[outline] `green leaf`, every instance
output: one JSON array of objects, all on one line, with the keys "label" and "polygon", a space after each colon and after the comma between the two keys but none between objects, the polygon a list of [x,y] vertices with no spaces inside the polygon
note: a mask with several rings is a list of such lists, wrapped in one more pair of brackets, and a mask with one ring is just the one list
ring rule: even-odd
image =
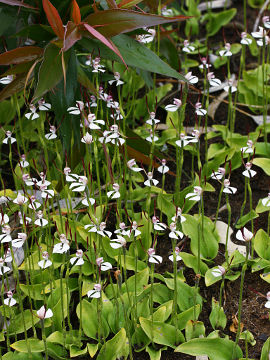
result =
[{"label": "green leaf", "polygon": [[[98,339],[98,330],[99,328],[102,332],[104,337],[105,337],[106,339],[109,334],[109,328],[107,322],[103,316],[101,316],[101,323],[99,323],[96,306],[84,299],[82,301],[82,327],[85,334],[87,336],[93,339]],[[80,304],[78,304],[76,310],[77,315],[80,320]]]},{"label": "green leaf", "polygon": [[255,340],[253,335],[250,331],[246,330],[242,332],[239,339],[247,341],[247,343],[251,344],[253,346],[257,345],[256,344],[256,340]]},{"label": "green leaf", "polygon": [[33,338],[28,338],[28,340],[21,340],[16,342],[12,344],[11,345],[12,348],[20,352],[24,352],[24,353],[28,352],[27,342],[31,352],[35,353],[37,352],[41,352],[45,350],[44,346],[44,342],[41,340],[40,340]]},{"label": "green leaf", "polygon": [[[188,310],[184,311],[177,315],[177,320],[178,328],[179,330],[183,330],[186,326],[187,322],[190,320],[196,321],[197,320],[199,316],[201,311],[201,307],[200,304],[197,304],[197,305],[190,307]],[[195,314],[195,319],[194,316],[194,312]]]},{"label": "green leaf", "polygon": [[[133,256],[127,255],[126,256],[126,270],[130,270],[135,271],[135,259]],[[147,265],[142,261],[138,260],[138,265],[137,263],[138,269],[136,270],[141,271],[147,267]],[[122,267],[124,267],[124,255],[119,256],[121,257],[117,256],[114,257],[117,262],[120,258],[120,262],[119,265],[121,264]]]},{"label": "green leaf", "polygon": [[262,229],[258,229],[260,230],[256,233],[254,240],[254,246],[255,250],[260,257],[266,260],[270,260],[270,244],[269,237],[266,232]]},{"label": "green leaf", "polygon": [[[232,356],[233,350],[235,345],[233,341],[225,339],[217,338],[201,338],[197,339],[193,339],[187,342],[182,344],[175,349],[175,352],[179,352],[195,356],[206,355],[208,356],[210,360],[232,360]],[[242,352],[238,344],[235,349],[235,359],[238,359],[243,356]]]},{"label": "green leaf", "polygon": [[[61,55],[60,50],[58,47],[51,43],[45,48],[44,57],[41,65],[39,71],[38,80],[33,99],[37,99],[44,95],[44,94],[52,89],[60,82],[63,77],[63,72]],[[70,51],[66,51],[64,55],[65,64],[67,64],[70,56]]]},{"label": "green leaf", "polygon": [[98,344],[93,344],[87,343],[88,352],[91,358],[93,358],[98,350]]},{"label": "green leaf", "polygon": [[201,259],[211,259],[215,258],[218,252],[218,247],[219,237],[217,232],[214,228],[212,221],[208,217],[204,217],[204,222],[203,237],[202,235],[202,231],[201,227],[202,223],[201,218],[198,218],[198,216],[185,215],[186,221],[182,225],[183,231],[186,235],[190,237],[191,241],[191,249],[192,253],[196,256],[198,255],[198,248],[199,236],[200,238]]},{"label": "green leaf", "polygon": [[212,309],[211,313],[209,317],[210,322],[214,330],[215,330],[221,327],[224,331],[224,329],[226,326],[227,320],[223,307],[220,307],[218,302],[213,298],[212,299]]},{"label": "green leaf", "polygon": [[71,358],[74,357],[80,356],[86,354],[87,352],[87,347],[86,347],[83,349],[78,348],[74,345],[71,345],[70,350],[70,356]]},{"label": "green leaf", "polygon": [[253,164],[258,166],[268,175],[270,175],[270,159],[268,158],[257,158],[253,159]]},{"label": "green leaf", "polygon": [[269,356],[270,342],[270,337],[269,337],[264,344],[262,350],[260,360],[269,360]]},{"label": "green leaf", "polygon": [[239,220],[238,220],[236,225],[234,226],[238,229],[242,228],[243,227],[250,221],[253,219],[257,218],[260,216],[255,212],[257,211],[251,210],[249,213],[239,218]]},{"label": "green leaf", "polygon": [[32,320],[34,324],[37,324],[39,322],[39,318],[35,316],[32,314],[30,309],[28,309],[21,313],[17,314],[12,320],[9,327],[9,333],[10,335],[19,334],[23,332],[24,332],[24,322],[26,330],[30,329],[32,326]]},{"label": "green leaf", "polygon": [[206,29],[208,33],[208,36],[212,36],[216,34],[223,26],[229,23],[236,14],[237,13],[237,9],[233,8],[231,9],[216,13],[212,12],[204,16],[203,20],[208,20],[208,21],[206,25]]},{"label": "green leaf", "polygon": [[[184,252],[180,252],[179,255],[181,256],[184,263],[187,267],[191,268],[196,272],[194,273],[198,273],[198,261],[197,257],[191,254]],[[206,272],[208,270],[208,266],[202,261],[200,261],[200,270],[203,276]]]},{"label": "green leaf", "polygon": [[198,321],[189,320],[186,325],[185,329],[185,333],[186,341],[188,341],[194,338],[198,338],[202,336],[205,336],[205,327],[203,323],[204,322]]},{"label": "green leaf", "polygon": [[259,213],[259,214],[264,212],[266,211],[270,211],[270,207],[268,206],[264,206],[262,203],[262,199],[260,199],[257,206],[256,207],[255,211],[257,212],[255,213]]},{"label": "green leaf", "polygon": [[152,321],[141,317],[140,316],[139,320],[143,330],[146,334],[153,342],[157,344],[171,346],[169,347],[175,348],[180,342],[184,342],[185,340],[183,335],[180,330],[177,329],[173,326],[162,322],[154,321],[152,325]]},{"label": "green leaf", "polygon": [[129,351],[128,344],[128,340],[126,335],[126,331],[123,327],[112,339],[106,342],[102,347],[98,355],[97,360],[114,360],[127,356]]},{"label": "green leaf", "polygon": [[[185,283],[181,280],[177,278],[177,302],[180,309],[182,311],[188,310],[193,305],[194,307],[194,302],[202,306],[202,298],[199,294],[198,291],[199,290],[194,287],[192,287]],[[166,277],[165,282],[169,289],[174,290],[174,279],[167,279]]]},{"label": "green leaf", "polygon": [[161,350],[162,349],[156,350],[148,346],[146,346],[146,351],[149,355],[150,356],[150,360],[160,360],[161,358]]},{"label": "green leaf", "polygon": [[[29,360],[29,354],[27,353],[9,352],[2,356],[2,360]],[[44,360],[42,354],[38,353],[32,353],[32,360]]]},{"label": "green leaf", "polygon": [[[145,46],[133,39],[126,35],[118,35],[111,39],[115,45],[119,50],[123,57],[127,65],[139,68],[148,71],[164,75],[178,79],[183,81],[187,81],[186,80],[183,75],[179,74],[176,70],[172,69],[169,65],[164,62],[153,52]],[[90,52],[96,51],[99,49],[101,57],[107,59],[115,61],[119,61],[118,57],[109,49],[106,46],[95,40],[86,39],[82,39],[79,43]]]}]

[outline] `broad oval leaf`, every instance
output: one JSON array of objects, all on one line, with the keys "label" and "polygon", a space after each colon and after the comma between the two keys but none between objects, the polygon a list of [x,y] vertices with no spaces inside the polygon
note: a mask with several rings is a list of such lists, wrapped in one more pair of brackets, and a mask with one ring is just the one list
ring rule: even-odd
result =
[{"label": "broad oval leaf", "polygon": [[262,258],[266,260],[270,260],[270,244],[269,237],[266,232],[262,229],[258,229],[260,230],[256,233],[254,240],[254,247],[258,255]]},{"label": "broad oval leaf", "polygon": [[268,158],[256,158],[254,159],[253,160],[253,164],[257,165],[258,166],[268,175],[270,175],[270,159]]},{"label": "broad oval leaf", "polygon": [[[35,353],[44,351],[44,342],[41,340],[34,338],[29,338],[26,340],[20,340],[12,344],[11,345],[12,348],[20,352],[28,353],[28,347],[29,346],[31,352]],[[28,346],[27,345],[28,342]]]},{"label": "broad oval leaf", "polygon": [[[207,355],[210,360],[232,360],[232,356],[234,347],[234,342],[227,339],[215,338],[200,338],[196,339],[193,339],[187,342],[182,344],[175,349],[175,352],[180,352],[191,355],[195,356],[202,355]],[[238,359],[243,356],[242,352],[239,346],[237,344],[235,351],[235,355],[234,359]]]},{"label": "broad oval leaf", "polygon": [[0,54],[0,65],[7,65],[25,63],[32,61],[42,56],[44,50],[42,48],[34,46],[28,46],[26,47],[20,47]]},{"label": "broad oval leaf", "polygon": [[157,344],[171,346],[169,347],[175,348],[176,345],[185,341],[184,337],[180,330],[177,329],[173,326],[169,324],[162,322],[154,321],[152,324],[152,321],[141,317],[139,320],[143,330],[146,334],[153,342]]},{"label": "broad oval leaf", "polygon": [[124,328],[122,328],[112,339],[106,342],[102,347],[98,355],[97,360],[115,360],[128,355],[129,352],[128,341],[126,334],[126,332]]}]

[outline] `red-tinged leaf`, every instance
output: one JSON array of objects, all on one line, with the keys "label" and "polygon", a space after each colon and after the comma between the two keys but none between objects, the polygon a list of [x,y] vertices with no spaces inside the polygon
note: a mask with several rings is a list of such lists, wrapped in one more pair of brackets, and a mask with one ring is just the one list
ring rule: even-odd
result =
[{"label": "red-tinged leaf", "polygon": [[43,0],[43,7],[47,17],[48,21],[52,28],[55,34],[61,39],[65,38],[64,37],[64,29],[62,21],[57,10],[56,9],[49,0]]},{"label": "red-tinged leaf", "polygon": [[38,9],[26,3],[16,0],[0,0],[0,4],[1,3],[13,6],[23,7],[36,10]]},{"label": "red-tinged leaf", "polygon": [[[92,36],[100,41],[110,49],[117,55],[118,55],[124,64],[126,65],[126,64],[121,54],[117,48],[111,41],[112,40],[108,39],[101,34],[101,33],[94,29],[91,25],[87,24],[84,23],[83,25],[84,27]],[[103,14],[103,11],[102,12]]]},{"label": "red-tinged leaf", "polygon": [[112,37],[117,35],[123,33],[129,32],[140,28],[153,26],[173,22],[182,21],[190,17],[180,15],[173,17],[167,17],[143,13],[136,12],[136,11],[121,9],[111,9],[92,14],[91,14],[85,18],[84,22],[91,25],[93,28],[98,27],[99,33],[107,37]]},{"label": "red-tinged leaf", "polygon": [[73,1],[72,18],[75,24],[80,24],[81,20],[81,16],[80,9],[76,1],[77,0],[73,0]]},{"label": "red-tinged leaf", "polygon": [[123,0],[118,4],[118,8],[124,8],[124,9],[132,7],[138,4],[144,0]]},{"label": "red-tinged leaf", "polygon": [[[10,84],[6,85],[2,91],[0,93],[0,102],[8,98],[14,94],[19,92],[23,90],[24,88],[27,75],[28,74],[25,73],[18,75]],[[27,80],[29,81],[32,79],[30,78]]]},{"label": "red-tinged leaf", "polygon": [[63,51],[67,51],[69,49],[78,41],[82,38],[79,27],[75,24],[73,22],[69,21],[67,25],[67,29],[65,34],[65,38],[63,42]]},{"label": "red-tinged leaf", "polygon": [[33,61],[26,63],[22,63],[14,66],[11,68],[10,68],[2,74],[1,73],[0,77],[4,77],[10,75],[17,75],[23,73],[28,72],[32,65],[33,65],[34,61]]},{"label": "red-tinged leaf", "polygon": [[116,0],[106,0],[107,4],[110,9],[117,9],[118,7],[116,2],[114,1]]},{"label": "red-tinged leaf", "polygon": [[24,63],[35,60],[39,57],[41,57],[43,53],[43,49],[39,47],[29,46],[25,47],[17,48],[16,49],[0,54],[0,65],[7,65]]}]

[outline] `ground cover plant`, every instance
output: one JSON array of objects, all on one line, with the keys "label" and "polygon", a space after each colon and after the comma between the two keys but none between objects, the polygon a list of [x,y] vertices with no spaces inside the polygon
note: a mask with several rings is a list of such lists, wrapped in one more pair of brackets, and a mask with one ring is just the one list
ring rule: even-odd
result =
[{"label": "ground cover plant", "polygon": [[0,316],[0,360],[34,359],[144,359],[223,360],[250,359],[270,360],[270,205],[269,80],[270,8],[269,1],[252,0],[236,2],[227,0],[199,1],[108,0],[96,1],[34,1],[0,0],[1,55],[0,100],[1,127],[0,256],[1,295]]}]

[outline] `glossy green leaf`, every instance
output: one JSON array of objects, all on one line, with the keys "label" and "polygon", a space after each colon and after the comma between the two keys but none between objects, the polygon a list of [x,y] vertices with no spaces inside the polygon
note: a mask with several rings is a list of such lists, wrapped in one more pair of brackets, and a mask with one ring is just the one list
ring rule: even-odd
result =
[{"label": "glossy green leaf", "polygon": [[242,228],[243,227],[250,221],[256,218],[258,218],[259,215],[255,212],[257,211],[251,210],[249,213],[239,218],[239,220],[238,220],[236,225],[234,226],[238,229]]},{"label": "glossy green leaf", "polygon": [[262,350],[260,360],[269,360],[269,356],[270,342],[270,337],[269,337],[264,344],[262,348]]},{"label": "glossy green leaf", "polygon": [[35,316],[32,314],[30,309],[26,309],[23,313],[18,313],[12,320],[9,326],[9,333],[10,335],[19,334],[23,332],[24,332],[24,322],[25,324],[26,331],[32,327],[32,323],[36,324],[39,322],[39,318]]},{"label": "glossy green leaf", "polygon": [[253,164],[258,166],[268,175],[270,175],[270,159],[268,158],[254,158],[253,160]]},{"label": "glossy green leaf", "polygon": [[[179,255],[181,256],[184,263],[187,267],[191,268],[196,272],[194,273],[198,273],[198,261],[197,257],[191,254],[184,252],[180,252]],[[208,266],[202,261],[200,261],[200,270],[202,275],[204,275],[208,269]]]},{"label": "glossy green leaf", "polygon": [[162,351],[161,349],[157,350],[152,348],[153,347],[147,346],[146,349],[146,351],[149,355],[150,356],[150,360],[160,360],[161,358],[161,351]]},{"label": "glossy green leaf", "polygon": [[194,338],[204,337],[205,335],[205,327],[203,323],[204,322],[198,321],[189,320],[186,325],[185,329],[185,333],[186,341],[188,341]]},{"label": "glossy green leaf", "polygon": [[218,249],[219,236],[216,230],[214,230],[214,226],[212,222],[208,217],[204,217],[204,224],[203,235],[201,230],[202,223],[201,219],[197,216],[185,215],[186,221],[182,225],[183,231],[186,235],[190,237],[191,241],[191,249],[192,253],[196,256],[198,255],[198,242],[200,236],[200,240],[201,258],[204,259],[213,259],[217,255]]},{"label": "glossy green leaf", "polygon": [[213,298],[212,299],[212,309],[209,318],[211,324],[214,330],[220,328],[224,329],[226,326],[227,320],[223,307],[220,307],[218,302]]},{"label": "glossy green leaf", "polygon": [[129,351],[128,344],[127,345],[128,340],[126,335],[126,331],[123,327],[112,339],[106,342],[102,347],[98,355],[97,360],[115,360],[119,358],[127,356]]},{"label": "glossy green leaf", "polygon": [[162,322],[154,321],[152,325],[152,321],[141,317],[139,320],[143,330],[146,334],[153,342],[157,344],[171,346],[169,347],[175,348],[176,345],[180,343],[185,341],[184,337],[180,330],[177,329],[173,326]]},{"label": "glossy green leaf", "polygon": [[266,232],[262,229],[259,229],[255,236],[254,241],[254,247],[258,255],[262,258],[266,260],[270,260],[270,241],[269,237]]},{"label": "glossy green leaf", "polygon": [[70,356],[71,358],[76,357],[83,355],[87,353],[87,347],[86,347],[83,349],[81,349],[75,346],[76,345],[71,345],[70,348]]},{"label": "glossy green leaf", "polygon": [[207,14],[203,17],[203,20],[207,20],[206,29],[208,33],[208,36],[212,36],[216,34],[223,26],[227,24],[233,19],[237,12],[236,8],[231,8],[231,9],[216,13],[212,12],[211,12]]},{"label": "glossy green leaf", "polygon": [[[198,291],[199,290],[194,287],[192,287],[185,283],[181,280],[177,278],[177,302],[180,309],[182,311],[188,310],[193,305],[194,307],[194,302],[197,304],[202,305],[202,298],[199,294]],[[174,278],[168,279],[166,277],[165,282],[169,289],[174,290]]]},{"label": "glossy green leaf", "polygon": [[98,350],[98,344],[93,344],[87,343],[88,352],[91,358],[93,358],[97,352]]},{"label": "glossy green leaf", "polygon": [[[24,352],[24,353],[28,352],[28,347],[29,345],[29,347],[30,351],[34,353],[36,352],[40,352],[44,351],[44,342],[41,340],[34,338],[28,338],[28,340],[20,340],[12,344],[11,345],[12,348],[20,352]],[[27,342],[28,344],[28,345],[27,347]]]},{"label": "glossy green leaf", "polygon": [[[186,326],[187,322],[190,320],[196,321],[198,318],[200,314],[201,310],[201,306],[202,305],[198,304],[194,306],[193,306],[177,315],[177,320],[178,328],[179,330],[183,330]],[[194,315],[195,313],[195,317],[194,319]]]},{"label": "glossy green leaf", "polygon": [[[218,338],[202,338],[198,339],[193,339],[187,342],[182,344],[175,349],[175,351],[195,356],[203,355],[207,355],[210,360],[232,360],[232,356],[234,347],[234,342],[230,340]],[[238,344],[235,349],[235,359],[239,359],[243,355],[241,350]]]},{"label": "glossy green leaf", "polygon": [[[101,318],[101,324],[99,321],[97,313],[97,308],[93,304],[88,301],[84,299],[83,301],[82,299],[82,327],[85,334],[87,336],[93,339],[98,339],[98,334],[99,328],[101,332],[102,331],[104,337],[106,338],[109,334],[109,328],[107,322],[103,316]],[[80,317],[80,304],[78,304],[76,310],[76,312],[79,319]]]}]

